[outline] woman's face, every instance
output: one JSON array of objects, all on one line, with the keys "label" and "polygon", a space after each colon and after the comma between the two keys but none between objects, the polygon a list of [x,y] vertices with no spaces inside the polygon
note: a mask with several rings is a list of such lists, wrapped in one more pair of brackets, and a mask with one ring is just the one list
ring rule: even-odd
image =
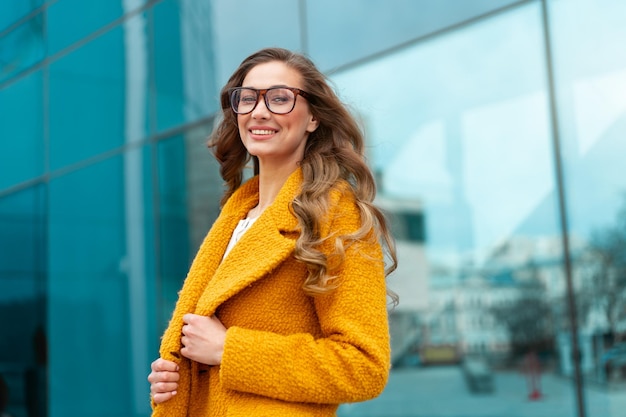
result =
[{"label": "woman's face", "polygon": [[[296,166],[303,158],[307,136],[317,128],[318,122],[311,113],[309,104],[304,97],[297,96],[293,110],[286,114],[273,114],[266,106],[264,99],[260,96],[256,107],[249,114],[237,115],[239,132],[243,143],[250,154],[258,157],[261,167],[273,165],[277,167],[287,165]],[[252,68],[243,80],[242,87],[261,89],[280,86],[303,88],[300,73],[279,61],[266,62]]]}]

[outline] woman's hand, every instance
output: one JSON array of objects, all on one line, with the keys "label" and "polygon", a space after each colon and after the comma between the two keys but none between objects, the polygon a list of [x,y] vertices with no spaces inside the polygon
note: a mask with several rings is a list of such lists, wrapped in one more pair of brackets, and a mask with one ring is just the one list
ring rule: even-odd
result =
[{"label": "woman's hand", "polygon": [[152,372],[148,375],[148,380],[151,384],[150,389],[151,396],[155,403],[162,403],[172,398],[177,392],[179,376],[178,365],[174,362],[160,358],[151,363]]},{"label": "woman's hand", "polygon": [[187,358],[206,365],[219,365],[221,362],[226,334],[226,328],[216,316],[209,317],[193,314],[185,314],[183,317],[183,322],[181,342],[184,347],[180,351],[183,356]]}]

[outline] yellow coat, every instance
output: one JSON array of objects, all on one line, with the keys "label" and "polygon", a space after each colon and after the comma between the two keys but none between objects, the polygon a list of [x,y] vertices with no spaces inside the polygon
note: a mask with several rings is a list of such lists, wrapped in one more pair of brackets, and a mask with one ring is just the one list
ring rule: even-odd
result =
[{"label": "yellow coat", "polygon": [[[288,208],[303,181],[299,168],[288,179],[272,205],[265,210],[222,262],[222,257],[235,226],[258,203],[258,178],[251,179],[236,191],[226,204],[201,246],[183,286],[172,318],[162,340],[159,356],[179,363],[181,376],[177,395],[167,402],[154,406],[153,417],[262,416],[334,416],[339,403],[363,401],[378,396],[386,384],[390,367],[390,353],[384,268],[380,244],[372,242],[361,242],[348,247],[344,263],[339,270],[341,286],[328,294],[312,297],[303,292],[302,285],[306,275],[306,267],[292,257],[299,224]],[[210,367],[184,358],[180,353],[183,315],[189,312],[204,315],[216,314],[228,329],[221,366]],[[331,193],[331,208],[321,230],[322,235],[351,233],[359,227],[359,216],[352,194],[345,188]],[[330,252],[331,238],[322,251]]]}]

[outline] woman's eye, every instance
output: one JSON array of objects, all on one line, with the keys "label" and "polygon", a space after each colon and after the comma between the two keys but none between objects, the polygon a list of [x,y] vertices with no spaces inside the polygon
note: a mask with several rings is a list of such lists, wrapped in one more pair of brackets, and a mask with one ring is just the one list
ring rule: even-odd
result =
[{"label": "woman's eye", "polygon": [[256,101],[256,97],[251,95],[246,95],[248,96],[243,96],[240,98],[240,102],[243,103],[255,103]]},{"label": "woman's eye", "polygon": [[289,98],[286,96],[278,95],[280,96],[276,96],[272,97],[271,101],[275,103],[280,104],[285,103],[289,101]]}]

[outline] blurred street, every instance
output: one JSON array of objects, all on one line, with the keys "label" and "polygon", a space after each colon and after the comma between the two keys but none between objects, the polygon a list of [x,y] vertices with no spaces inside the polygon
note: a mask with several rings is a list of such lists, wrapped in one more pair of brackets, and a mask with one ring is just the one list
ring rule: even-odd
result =
[{"label": "blurred street", "polygon": [[[345,405],[340,408],[337,416],[344,417],[528,417],[576,417],[575,391],[571,380],[550,374],[542,375],[541,382],[542,399],[534,401],[528,400],[528,388],[523,374],[512,372],[494,372],[494,393],[473,394],[468,390],[460,367],[454,366],[424,368],[405,368],[392,371],[387,388],[381,396],[374,400],[364,403]],[[626,389],[606,389],[590,384],[585,390],[587,417],[602,417],[622,415],[626,409]]]}]

